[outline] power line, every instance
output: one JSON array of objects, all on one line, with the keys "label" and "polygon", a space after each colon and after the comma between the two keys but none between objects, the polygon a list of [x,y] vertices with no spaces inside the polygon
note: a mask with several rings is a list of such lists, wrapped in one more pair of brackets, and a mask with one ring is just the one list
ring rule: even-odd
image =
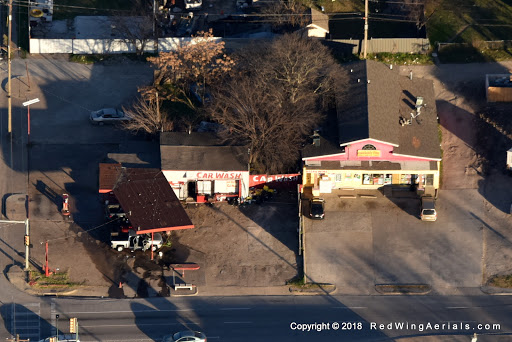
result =
[{"label": "power line", "polygon": [[[83,232],[89,232],[100,228],[113,222],[120,220],[120,217],[115,218],[117,219],[112,220],[97,226],[89,229],[83,230]],[[67,237],[63,237],[51,239],[44,240],[50,242],[59,240],[71,238],[71,236],[65,236]],[[43,242],[40,243],[43,243],[44,241]]]},{"label": "power line", "polygon": [[[115,9],[105,8],[91,7],[81,6],[65,5],[53,4],[53,7],[69,8],[78,9],[98,10],[107,11],[129,11],[127,10]],[[34,7],[35,3],[30,1],[18,0],[13,0],[13,3],[19,6],[24,7]]]}]

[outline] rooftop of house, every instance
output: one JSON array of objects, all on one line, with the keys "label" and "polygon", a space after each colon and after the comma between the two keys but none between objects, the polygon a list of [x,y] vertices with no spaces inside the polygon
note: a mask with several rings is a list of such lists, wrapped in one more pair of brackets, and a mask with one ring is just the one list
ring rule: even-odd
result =
[{"label": "rooftop of house", "polygon": [[512,87],[512,74],[487,74],[486,77],[487,78],[488,86],[493,87]]},{"label": "rooftop of house", "polygon": [[329,16],[321,12],[311,8],[310,10],[311,12],[311,24],[315,25],[320,28],[324,29],[325,31],[329,32]]},{"label": "rooftop of house", "polygon": [[[319,149],[311,145],[305,147],[303,153],[304,157],[309,157],[341,153],[341,145],[364,139],[373,139],[399,146],[394,148],[394,153],[404,155],[437,159],[441,157],[438,136],[436,104],[432,81],[424,79],[400,76],[397,71],[384,64],[369,60],[343,65],[340,86],[337,98],[337,119],[331,118],[329,122],[337,120],[338,126],[337,134],[323,135]],[[423,104],[418,113],[416,105],[418,97],[423,98]]]},{"label": "rooftop of house", "polygon": [[206,133],[192,132],[191,134],[178,132],[166,132],[161,135],[160,141],[161,157],[161,166],[162,170],[193,170],[216,171],[247,171],[248,167],[248,151],[246,146],[238,146],[226,145],[225,142],[213,133]]}]

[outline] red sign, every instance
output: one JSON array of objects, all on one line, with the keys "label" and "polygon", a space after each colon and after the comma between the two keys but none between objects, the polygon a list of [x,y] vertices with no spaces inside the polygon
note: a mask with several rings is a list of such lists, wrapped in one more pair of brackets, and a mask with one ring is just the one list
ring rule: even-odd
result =
[{"label": "red sign", "polygon": [[261,185],[267,185],[272,186],[278,183],[283,183],[287,185],[292,185],[299,184],[301,180],[301,175],[297,173],[298,174],[289,174],[267,175],[250,175],[249,186],[251,187]]},{"label": "red sign", "polygon": [[196,177],[198,179],[239,179],[243,176],[241,172],[197,172]]}]

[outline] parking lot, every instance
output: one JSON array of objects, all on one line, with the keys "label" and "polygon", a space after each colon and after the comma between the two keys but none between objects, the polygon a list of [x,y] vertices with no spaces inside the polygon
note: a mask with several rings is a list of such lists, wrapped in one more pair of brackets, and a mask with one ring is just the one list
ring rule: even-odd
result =
[{"label": "parking lot", "polygon": [[360,198],[349,199],[331,195],[326,196],[326,212],[324,220],[313,220],[305,219],[305,238],[306,274],[310,281],[336,284],[339,293],[356,294],[375,294],[375,284],[430,284],[434,291],[441,293],[448,292],[458,287],[478,287],[481,281],[482,239],[482,225],[478,218],[481,213],[472,212],[481,200],[472,196],[464,189],[459,192],[441,192],[437,205],[438,217],[437,222],[424,222],[419,219],[419,198],[386,198],[376,191],[376,198]]},{"label": "parking lot", "polygon": [[400,66],[400,72],[406,76],[411,72],[417,77],[433,80],[442,137],[443,161],[442,184],[437,203],[438,218],[437,222],[423,222],[419,220],[419,199],[373,198],[340,199],[336,196],[326,197],[326,217],[324,221],[305,220],[305,263],[306,275],[313,281],[335,283],[340,293],[366,294],[375,292],[375,284],[429,284],[435,293],[459,293],[467,288],[480,288],[492,275],[512,273],[509,260],[512,255],[511,233],[512,221],[507,211],[512,201],[512,193],[506,190],[512,186],[512,178],[503,174],[502,170],[492,170],[487,174],[482,173],[481,148],[477,139],[478,126],[474,116],[485,103],[485,74],[502,73],[510,69],[510,62],[501,63],[418,66]]}]

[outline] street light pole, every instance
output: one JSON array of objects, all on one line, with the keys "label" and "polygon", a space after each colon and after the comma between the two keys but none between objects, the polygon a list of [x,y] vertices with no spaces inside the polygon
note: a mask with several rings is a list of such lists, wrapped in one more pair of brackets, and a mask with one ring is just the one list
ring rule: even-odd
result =
[{"label": "street light pole", "polygon": [[27,133],[28,139],[27,144],[30,143],[30,126],[31,128],[30,121],[30,105],[40,102],[39,98],[35,98],[35,99],[30,100],[23,103],[24,104],[22,105],[27,107]]},{"label": "street light pole", "polygon": [[[30,212],[29,208],[30,202],[29,189],[30,191],[29,182],[29,170],[30,172],[29,163],[29,151],[30,145],[29,147],[30,139],[30,105],[39,102],[39,98],[37,98],[24,102],[23,105],[27,107],[27,217],[25,231],[25,236],[30,236],[30,231],[29,218]],[[28,271],[29,267],[29,250],[30,246],[26,244],[25,249],[25,270]]]}]

